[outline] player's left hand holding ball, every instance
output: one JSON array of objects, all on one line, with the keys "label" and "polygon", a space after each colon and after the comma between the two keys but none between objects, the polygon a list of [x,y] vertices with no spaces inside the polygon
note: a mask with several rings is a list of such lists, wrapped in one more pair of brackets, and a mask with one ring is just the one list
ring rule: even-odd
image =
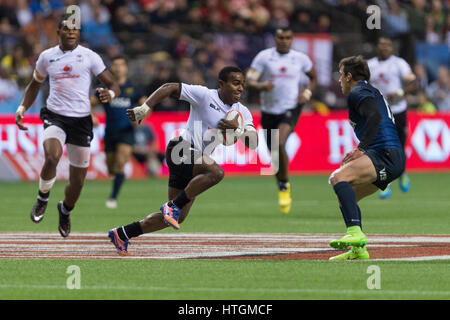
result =
[{"label": "player's left hand holding ball", "polygon": [[237,116],[235,118],[231,120],[227,120],[226,118],[221,119],[218,125],[218,128],[223,131],[225,132],[228,128],[229,129],[235,130],[239,128],[239,124],[238,119],[239,115],[235,115]]}]

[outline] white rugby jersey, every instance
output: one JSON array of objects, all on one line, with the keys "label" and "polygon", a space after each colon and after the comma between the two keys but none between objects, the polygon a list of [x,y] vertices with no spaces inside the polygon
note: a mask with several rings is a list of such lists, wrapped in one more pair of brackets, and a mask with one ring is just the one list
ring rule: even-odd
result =
[{"label": "white rugby jersey", "polygon": [[[186,128],[181,134],[184,139],[192,142],[197,149],[204,151],[205,147],[212,142],[207,132],[209,129],[217,129],[220,121],[226,114],[229,110],[236,110],[240,112],[244,121],[244,126],[249,125],[254,126],[252,116],[248,108],[239,102],[235,103],[231,106],[224,103],[220,98],[217,89],[212,89],[199,85],[189,85],[182,82],[181,87],[180,99],[190,103],[190,113]],[[211,154],[213,150],[209,150]]]},{"label": "white rugby jersey", "polygon": [[299,87],[304,81],[304,74],[312,70],[312,60],[305,54],[291,49],[287,54],[281,54],[274,48],[268,48],[258,53],[251,64],[251,68],[261,73],[260,81],[272,80],[274,87],[271,91],[260,91],[261,107],[262,111],[272,114],[281,114],[297,106],[297,100],[299,93]]},{"label": "white rugby jersey", "polygon": [[105,65],[100,56],[90,49],[79,45],[72,51],[62,51],[58,45],[43,51],[40,55],[36,64],[36,70],[41,76],[45,77],[49,76],[50,92],[47,101],[47,108],[52,111],[60,115],[72,117],[84,117],[89,115],[91,109],[89,97],[89,91],[92,79],[92,75],[97,76],[106,69]]},{"label": "white rugby jersey", "polygon": [[[392,54],[387,60],[380,60],[376,57],[367,60],[371,75],[370,83],[380,91],[384,95],[392,94],[402,88],[402,81],[408,74],[413,73],[408,63],[403,59]],[[407,104],[405,99],[403,99],[394,105],[390,105],[391,111],[395,114],[405,111],[407,108]]]}]

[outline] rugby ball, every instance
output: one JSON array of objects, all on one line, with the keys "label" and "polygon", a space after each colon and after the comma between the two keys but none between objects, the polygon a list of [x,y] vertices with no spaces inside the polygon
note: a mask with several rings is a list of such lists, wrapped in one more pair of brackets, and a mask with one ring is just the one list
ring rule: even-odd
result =
[{"label": "rugby ball", "polygon": [[235,130],[233,130],[221,131],[219,136],[220,136],[222,144],[226,146],[232,145],[236,143],[238,139],[242,134],[244,129],[244,120],[242,115],[239,111],[235,110],[229,110],[231,111],[227,112],[224,118],[226,120],[233,120],[237,117],[238,117],[238,121],[239,127]]}]

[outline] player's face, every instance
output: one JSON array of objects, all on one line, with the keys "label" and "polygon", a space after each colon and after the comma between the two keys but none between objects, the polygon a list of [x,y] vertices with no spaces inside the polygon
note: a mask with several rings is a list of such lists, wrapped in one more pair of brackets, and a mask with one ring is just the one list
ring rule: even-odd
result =
[{"label": "player's face", "polygon": [[342,92],[344,95],[348,95],[351,89],[350,86],[350,82],[347,76],[344,75],[343,66],[342,66],[339,71],[340,75],[339,80],[339,84],[340,82]]},{"label": "player's face", "polygon": [[393,49],[392,41],[390,39],[382,38],[381,38],[378,43],[376,48],[377,54],[380,59],[385,60],[389,58],[392,55]]},{"label": "player's face", "polygon": [[121,78],[126,76],[128,71],[128,68],[125,60],[123,59],[115,59],[112,64],[111,66],[111,70],[114,76],[118,78]]},{"label": "player's face", "polygon": [[288,53],[291,47],[293,39],[293,35],[292,31],[288,30],[289,31],[283,31],[279,29],[276,32],[275,38],[276,48],[278,52],[283,54]]},{"label": "player's face", "polygon": [[245,78],[243,74],[239,72],[233,72],[228,75],[228,80],[225,82],[223,81],[219,81],[219,86],[222,93],[225,99],[233,104],[239,102],[244,89]]},{"label": "player's face", "polygon": [[78,29],[73,28],[69,28],[66,26],[62,26],[57,32],[60,39],[60,42],[64,49],[69,49],[69,50],[74,48],[78,45],[80,37],[80,30]]}]

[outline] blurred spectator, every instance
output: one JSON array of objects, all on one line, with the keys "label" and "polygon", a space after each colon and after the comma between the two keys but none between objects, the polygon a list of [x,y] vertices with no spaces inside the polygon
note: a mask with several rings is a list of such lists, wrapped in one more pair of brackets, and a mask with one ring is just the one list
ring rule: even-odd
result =
[{"label": "blurred spectator", "polygon": [[175,3],[175,8],[173,12],[173,14],[174,20],[181,24],[185,24],[190,23],[189,18],[189,7],[188,0],[176,0]]},{"label": "blurred spectator", "polygon": [[32,22],[33,16],[28,4],[27,0],[18,0],[17,3],[17,8],[16,12],[18,21],[21,27],[27,25],[27,24]]},{"label": "blurred spectator", "polygon": [[311,17],[309,11],[301,9],[301,10],[296,11],[294,15],[294,19],[291,25],[293,32],[298,33],[311,33],[315,32],[315,29],[311,20]]},{"label": "blurred spectator", "polygon": [[88,20],[81,24],[81,34],[82,40],[87,42],[94,50],[104,51],[109,46],[118,43],[112,31],[110,24],[105,19],[104,15],[105,7],[99,5],[93,8],[93,20]]},{"label": "blurred spectator", "polygon": [[24,53],[24,51],[21,45],[16,45],[13,50],[12,54],[5,56],[1,61],[1,67],[6,71],[9,76],[11,80],[15,81],[20,88],[25,88],[28,84],[32,77],[33,69]]},{"label": "blurred spectator", "polygon": [[315,30],[316,28],[315,32],[320,33],[329,33],[331,28],[331,19],[329,14],[325,13],[322,13],[318,16]]},{"label": "blurred spectator", "polygon": [[4,16],[4,17],[0,18],[0,48],[2,52],[6,52],[12,48],[17,42],[18,41],[18,37],[14,29],[13,25],[11,25],[8,18]]},{"label": "blurred spectator", "polygon": [[429,15],[429,17],[433,20],[434,24],[434,30],[439,36],[440,37],[442,36],[442,32],[446,25],[446,14],[443,9],[442,1],[440,0],[432,0],[431,3],[431,9]]},{"label": "blurred spectator", "polygon": [[92,22],[94,20],[99,24],[106,24],[110,22],[111,15],[108,9],[100,3],[100,0],[83,0],[80,6],[81,23],[82,25],[86,23]]},{"label": "blurred spectator", "polygon": [[439,111],[450,111],[450,84],[449,71],[447,67],[443,66],[438,69],[438,75],[436,80],[430,84],[427,90],[428,98],[429,96],[431,103],[432,101]]},{"label": "blurred spectator", "polygon": [[[19,94],[18,89],[16,82],[8,78],[8,75],[5,69],[0,68],[0,103],[3,102],[13,99]],[[0,110],[1,113],[3,111],[1,110]]]},{"label": "blurred spectator", "polygon": [[408,22],[410,26],[410,30],[416,39],[420,41],[424,41],[425,37],[426,15],[425,9],[426,5],[426,0],[412,0],[412,7],[407,7]]},{"label": "blurred spectator", "polygon": [[272,16],[269,25],[271,29],[271,30],[275,31],[276,29],[285,27],[289,26],[289,19],[288,15],[283,9],[279,8],[275,8],[272,12]]},{"label": "blurred spectator", "polygon": [[449,48],[450,51],[450,12],[447,16],[446,22],[446,26],[443,31],[443,36],[444,42]]},{"label": "blurred spectator", "polygon": [[115,9],[114,15],[114,19],[112,19],[112,27],[115,32],[143,32],[146,28],[144,24],[139,15],[133,14],[130,11],[128,6],[120,6]]},{"label": "blurred spectator", "polygon": [[407,13],[401,8],[396,0],[388,0],[388,6],[389,10],[387,14],[384,15],[384,29],[388,37],[392,38],[396,38],[408,32],[409,30],[409,25],[407,17]]},{"label": "blurred spectator", "polygon": [[441,38],[441,34],[439,34],[436,30],[435,26],[435,22],[432,16],[427,16],[426,21],[426,42],[429,44],[437,44],[440,42]]},{"label": "blurred spectator", "polygon": [[13,29],[18,29],[20,26],[17,16],[16,11],[16,0],[3,0],[5,1],[0,1],[0,21],[2,21],[2,23],[6,23],[4,19],[6,19],[7,22],[9,26]]},{"label": "blurred spectator", "polygon": [[425,90],[428,86],[428,77],[427,72],[424,66],[424,65],[418,63],[414,65],[414,69],[413,71],[416,76],[416,77],[418,84],[418,89],[423,90]]},{"label": "blurred spectator", "polygon": [[433,103],[429,101],[427,96],[424,90],[419,90],[418,93],[418,102],[417,111],[423,114],[435,114],[436,112],[436,108]]},{"label": "blurred spectator", "polygon": [[175,0],[153,0],[153,5],[151,9],[147,6],[147,11],[149,14],[151,24],[165,25],[169,23],[174,20]]},{"label": "blurred spectator", "polygon": [[[173,72],[170,66],[166,63],[162,63],[157,67],[155,77],[147,86],[145,92],[149,96],[161,86],[166,83],[175,82],[179,82],[176,76]],[[154,111],[173,111],[180,110],[182,103],[176,99],[171,97],[168,97],[162,101],[162,102],[155,106]]]},{"label": "blurred spectator", "polygon": [[264,30],[265,28],[268,24],[270,20],[270,14],[269,10],[265,7],[264,8],[263,1],[261,0],[249,0],[248,3],[248,8],[250,13],[249,15],[252,22],[257,30]]},{"label": "blurred spectator", "polygon": [[54,11],[61,13],[62,8],[63,9],[64,5],[64,1],[60,0],[54,0],[44,1],[36,0],[32,0],[29,5],[29,7],[33,15],[39,14],[45,17],[49,16]]}]

